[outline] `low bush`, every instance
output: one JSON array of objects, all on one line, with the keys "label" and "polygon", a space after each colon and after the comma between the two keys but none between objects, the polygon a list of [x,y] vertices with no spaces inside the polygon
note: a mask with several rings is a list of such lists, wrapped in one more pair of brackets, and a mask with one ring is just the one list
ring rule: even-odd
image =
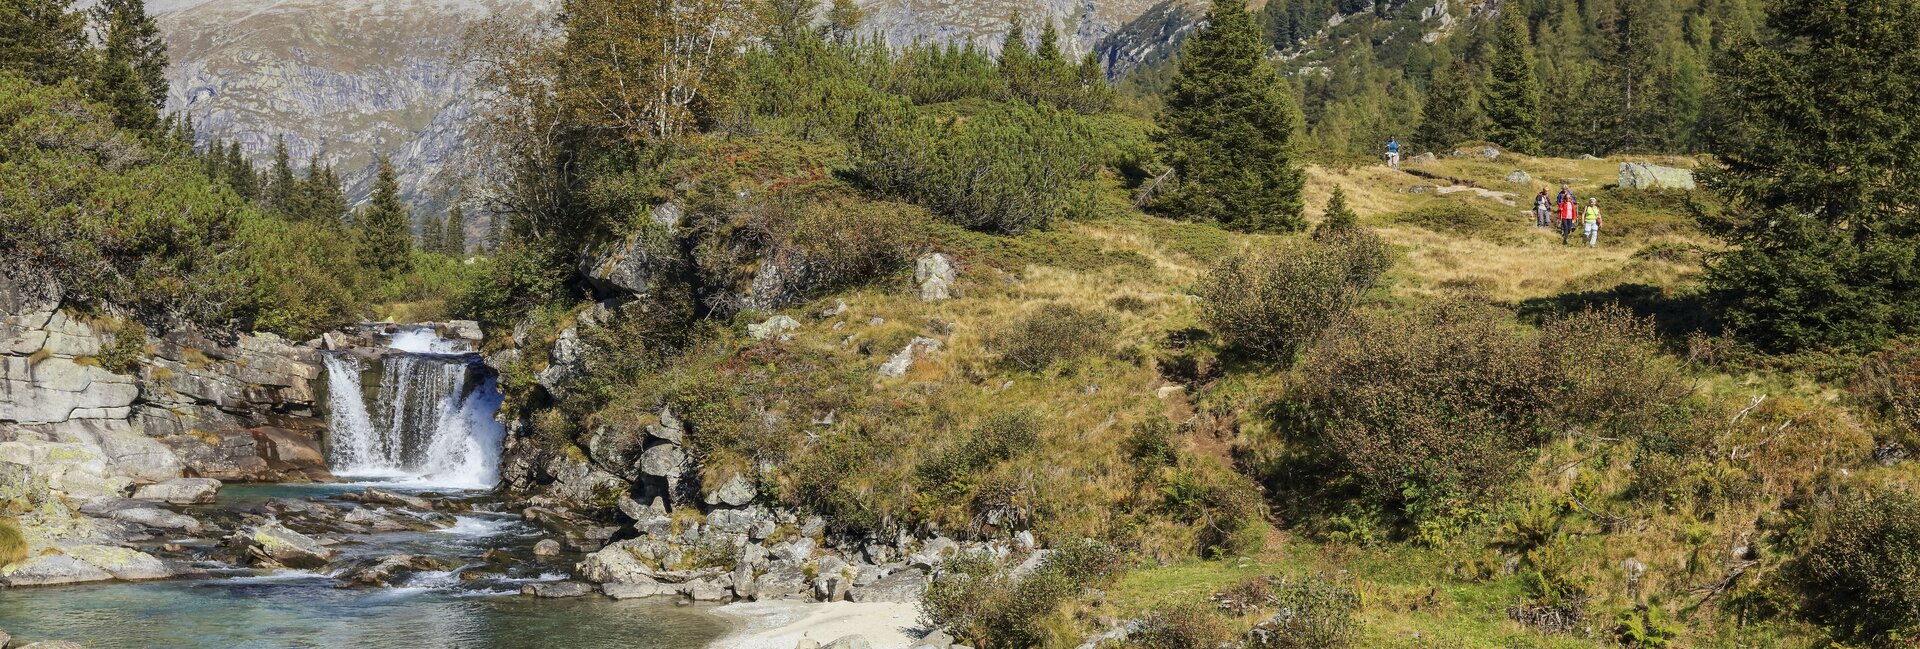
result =
[{"label": "low bush", "polygon": [[1108,352],[1113,348],[1112,336],[1116,328],[1112,316],[1104,310],[1090,310],[1059,302],[1049,302],[1022,315],[989,337],[986,345],[998,354],[1001,362],[1018,370],[1039,371],[1053,365]]},{"label": "low bush", "polygon": [[1212,271],[1199,283],[1203,322],[1229,345],[1259,359],[1286,362],[1356,304],[1364,291],[1371,287],[1385,268],[1379,253],[1384,247],[1369,232],[1355,231],[1339,235],[1337,243],[1298,239],[1262,252],[1230,258]]},{"label": "low bush", "polygon": [[1247,649],[1345,649],[1357,643],[1361,626],[1354,616],[1361,603],[1358,594],[1351,588],[1319,576],[1279,580],[1270,586],[1272,603],[1280,610],[1256,626],[1248,635]]},{"label": "low bush", "polygon": [[1900,645],[1920,632],[1920,497],[1897,487],[1862,493],[1842,494],[1834,504],[1819,509],[1812,518],[1811,537],[1794,566],[1793,575],[1805,598],[1804,611],[1813,621],[1830,626],[1836,635],[1847,641],[1887,646]]},{"label": "low bush", "polygon": [[1058,611],[1060,605],[1079,595],[1084,589],[1101,587],[1123,567],[1121,555],[1111,547],[1088,539],[1056,547],[1029,576],[1017,577],[989,553],[963,553],[946,560],[921,600],[921,609],[929,624],[945,629],[966,644],[984,649],[1010,649],[1040,646],[1047,637],[1044,622]]},{"label": "low bush", "polygon": [[1003,410],[990,413],[978,423],[963,440],[937,453],[917,467],[917,474],[926,491],[935,494],[956,494],[966,492],[984,470],[1038,445],[1039,421],[1034,414],[1025,410]]},{"label": "low bush", "polygon": [[1198,552],[1209,557],[1232,556],[1259,549],[1265,541],[1267,510],[1260,486],[1248,477],[1207,461],[1190,459],[1190,465],[1174,471],[1161,487],[1163,506],[1171,516],[1197,529]]},{"label": "low bush", "polygon": [[1044,106],[998,103],[967,119],[936,119],[922,115],[920,109],[903,104],[863,115],[854,152],[854,173],[880,194],[923,205],[943,219],[971,229],[1008,234],[1048,228],[1052,221],[1086,208],[1080,203],[1091,194],[1091,181],[1100,163],[1100,151],[1077,116]]},{"label": "low bush", "polygon": [[1886,428],[1882,445],[1898,445],[1908,455],[1920,454],[1920,341],[1906,341],[1869,358],[1861,367],[1852,382],[1852,391],[1860,403],[1879,416]]},{"label": "low bush", "polygon": [[1120,646],[1130,649],[1186,649],[1216,646],[1229,638],[1231,634],[1225,619],[1209,608],[1192,604],[1179,604],[1159,608],[1149,612],[1141,619],[1138,626]]},{"label": "low bush", "polygon": [[1532,341],[1521,333],[1505,311],[1471,301],[1447,300],[1422,305],[1407,312],[1375,314],[1357,319],[1310,353],[1303,363],[1305,422],[1318,428],[1319,440],[1368,495],[1381,502],[1403,506],[1409,486],[1426,498],[1477,497],[1498,490],[1517,476],[1529,451],[1547,438],[1544,425],[1552,414],[1547,400],[1541,397],[1542,371]]},{"label": "low bush", "polygon": [[1544,395],[1565,424],[1597,424],[1617,435],[1644,434],[1687,423],[1683,421],[1663,421],[1663,415],[1678,406],[1690,390],[1675,361],[1659,349],[1652,320],[1639,318],[1626,308],[1618,306],[1555,318],[1543,324],[1540,341],[1545,377],[1552,377]]}]

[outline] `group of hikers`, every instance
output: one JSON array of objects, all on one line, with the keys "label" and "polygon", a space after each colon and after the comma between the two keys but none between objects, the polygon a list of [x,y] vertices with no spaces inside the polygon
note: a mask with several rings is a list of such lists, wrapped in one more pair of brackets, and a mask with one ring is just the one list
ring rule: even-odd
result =
[{"label": "group of hikers", "polygon": [[1576,220],[1580,221],[1585,240],[1590,248],[1596,247],[1602,218],[1597,199],[1590,197],[1585,208],[1580,208],[1578,199],[1568,186],[1562,185],[1557,196],[1550,200],[1547,189],[1542,189],[1535,198],[1534,209],[1536,217],[1536,227],[1546,228],[1551,226],[1551,215],[1557,213],[1564,246],[1570,244]]},{"label": "group of hikers", "polygon": [[[1534,209],[1536,217],[1536,227],[1547,228],[1552,226],[1552,216],[1557,213],[1564,246],[1570,245],[1577,220],[1582,224],[1582,233],[1590,249],[1596,246],[1602,218],[1597,198],[1589,198],[1587,206],[1582,209],[1576,196],[1568,186],[1563,184],[1557,196],[1550,199],[1547,189],[1542,189],[1535,198]],[[1386,147],[1386,155],[1388,166],[1393,169],[1400,169],[1401,146],[1396,137],[1389,138]]]}]

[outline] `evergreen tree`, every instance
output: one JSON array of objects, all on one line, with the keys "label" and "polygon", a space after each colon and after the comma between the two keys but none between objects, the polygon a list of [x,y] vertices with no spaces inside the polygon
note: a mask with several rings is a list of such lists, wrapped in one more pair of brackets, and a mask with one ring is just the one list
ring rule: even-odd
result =
[{"label": "evergreen tree", "polygon": [[1702,226],[1732,246],[1711,258],[1706,280],[1727,323],[1749,339],[1772,349],[1873,346],[1894,335],[1920,331],[1920,192],[1920,168],[1911,158],[1920,148],[1920,113],[1912,104],[1920,92],[1920,42],[1909,28],[1920,23],[1920,2],[1909,0],[1834,0],[1776,4],[1763,41],[1737,47],[1721,59],[1713,103],[1720,124],[1708,134],[1721,165],[1703,176],[1704,183],[1727,201],[1725,212],[1703,214]]},{"label": "evergreen tree", "polygon": [[1031,84],[1030,73],[1033,66],[1033,53],[1024,32],[1024,25],[1020,15],[1016,10],[1008,18],[1009,27],[1000,51],[999,66],[1001,74],[1016,94],[1021,94],[1028,89]]},{"label": "evergreen tree", "polygon": [[412,219],[406,206],[400,199],[396,174],[386,155],[377,156],[377,176],[368,204],[362,208],[356,219],[358,231],[360,260],[368,269],[388,277],[405,271],[409,264],[412,238],[410,230]]},{"label": "evergreen tree", "polygon": [[162,124],[159,114],[165,103],[168,87],[165,75],[168,64],[165,44],[153,19],[148,16],[143,0],[101,0],[92,10],[94,20],[102,36],[103,45],[94,82],[98,88],[93,93],[113,110],[115,124],[136,132],[158,134]]},{"label": "evergreen tree", "polygon": [[85,15],[70,10],[70,0],[0,0],[0,70],[14,71],[37,83],[52,85],[68,80],[86,80],[92,75],[89,66],[90,54],[85,32]]},{"label": "evergreen tree", "polygon": [[353,220],[340,178],[330,166],[323,163],[317,152],[309,160],[307,175],[300,185],[297,214],[316,221],[338,225],[350,225]]},{"label": "evergreen tree", "polygon": [[259,198],[259,180],[257,172],[252,163],[244,154],[238,141],[228,143],[223,167],[229,186],[240,196],[250,201]]},{"label": "evergreen tree", "polygon": [[1320,227],[1330,231],[1335,231],[1356,228],[1358,224],[1357,216],[1349,206],[1343,188],[1336,184],[1328,201],[1325,210],[1324,220]]},{"label": "evergreen tree", "polygon": [[1260,31],[1243,0],[1218,0],[1208,14],[1208,25],[1187,40],[1159,122],[1165,130],[1157,138],[1165,160],[1173,167],[1177,182],[1158,204],[1161,209],[1179,216],[1216,221],[1234,229],[1250,231],[1291,231],[1301,229],[1304,171],[1297,165],[1294,136],[1300,122],[1290,90],[1266,61]]},{"label": "evergreen tree", "polygon": [[1489,82],[1483,98],[1483,110],[1488,121],[1487,134],[1493,142],[1513,151],[1531,154],[1540,152],[1539,126],[1541,122],[1540,91],[1535,74],[1530,32],[1527,20],[1517,3],[1510,3],[1501,13],[1493,42],[1493,50],[1489,64]]},{"label": "evergreen tree", "polygon": [[284,136],[277,138],[271,166],[265,179],[263,191],[263,200],[267,208],[285,216],[291,215],[296,191],[296,182]]},{"label": "evergreen tree", "polygon": [[777,49],[789,49],[796,46],[800,41],[813,35],[812,25],[818,5],[817,0],[771,0],[764,5],[767,40],[770,45]]},{"label": "evergreen tree", "polygon": [[864,12],[851,0],[833,0],[826,15],[825,36],[829,42],[843,45],[852,43],[857,35],[859,27],[865,18]]},{"label": "evergreen tree", "polygon": [[1045,23],[1037,46],[1034,51],[1035,59],[1043,64],[1052,65],[1064,64],[1065,60],[1059,44],[1059,32],[1053,20],[1049,19]]},{"label": "evergreen tree", "polygon": [[464,256],[467,250],[466,239],[466,222],[463,210],[457,201],[450,205],[444,224],[441,246],[441,253],[453,256]]},{"label": "evergreen tree", "polygon": [[1483,138],[1483,120],[1473,82],[1476,76],[1464,61],[1456,60],[1451,64],[1436,73],[1421,112],[1421,118],[1413,140],[1416,145],[1434,151],[1446,150],[1462,142]]},{"label": "evergreen tree", "polygon": [[439,254],[443,253],[443,246],[445,234],[445,222],[441,216],[429,214],[421,218],[416,238],[415,248],[423,252]]}]

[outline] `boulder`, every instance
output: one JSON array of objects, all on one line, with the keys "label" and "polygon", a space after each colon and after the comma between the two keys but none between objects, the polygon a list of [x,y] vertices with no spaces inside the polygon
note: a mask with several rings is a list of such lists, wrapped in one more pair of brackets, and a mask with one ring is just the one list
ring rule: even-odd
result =
[{"label": "boulder", "polygon": [[848,597],[855,602],[883,602],[912,603],[919,602],[928,582],[928,572],[917,568],[891,573],[870,585],[851,589]]},{"label": "boulder", "polygon": [[702,602],[717,602],[731,599],[731,593],[729,588],[709,581],[700,581],[686,584],[681,587],[680,593],[693,601]]},{"label": "boulder", "polygon": [[44,554],[0,568],[0,583],[10,587],[43,586],[112,580],[114,575],[76,557],[64,554]]},{"label": "boulder", "polygon": [[707,495],[704,502],[711,506],[724,505],[732,507],[742,507],[752,502],[758,496],[756,487],[743,475],[736,473],[720,487]]},{"label": "boulder", "polygon": [[218,480],[207,478],[177,478],[153,484],[141,486],[134,491],[133,498],[139,500],[162,501],[174,504],[209,504],[215,502],[222,483]]},{"label": "boulder", "polygon": [[247,431],[254,439],[257,453],[272,470],[288,474],[300,475],[312,480],[325,480],[331,478],[325,454],[317,438],[288,429],[275,427],[258,427]]},{"label": "boulder", "polygon": [[558,582],[545,582],[525,584],[522,588],[522,594],[535,596],[541,598],[569,598],[589,595],[594,592],[593,586],[584,583],[571,581],[560,581]]},{"label": "boulder", "polygon": [[678,444],[659,444],[644,451],[641,456],[640,464],[641,472],[647,475],[669,478],[679,478],[688,468],[688,459],[683,449]]},{"label": "boulder", "polygon": [[7,649],[11,642],[11,636],[4,631],[0,631],[0,649]]},{"label": "boulder", "polygon": [[562,550],[560,543],[553,539],[542,539],[534,545],[532,551],[535,556],[547,557],[556,556],[560,554]]},{"label": "boulder", "polygon": [[20,649],[88,649],[83,645],[73,642],[61,640],[45,641],[32,643],[18,648]]},{"label": "boulder", "polygon": [[444,328],[447,333],[457,338],[476,343],[484,340],[484,333],[478,322],[470,320],[452,320],[444,323]]},{"label": "boulder", "polygon": [[[584,251],[579,260],[578,271],[599,297],[607,297],[625,294],[638,295],[649,293],[661,273],[669,268],[673,261],[667,256],[656,252],[652,245],[656,239],[649,229],[641,229],[621,239],[590,248]],[[662,208],[655,208],[656,217],[662,213]]]},{"label": "boulder", "polygon": [[768,519],[768,515],[762,506],[744,509],[717,509],[708,513],[707,518],[708,526],[717,532],[725,534],[746,534],[762,521]]},{"label": "boulder", "polygon": [[804,537],[775,546],[772,551],[773,558],[792,563],[802,563],[810,559],[816,546],[813,539]]},{"label": "boulder", "polygon": [[869,640],[863,636],[858,634],[851,634],[836,639],[822,646],[821,649],[872,649],[873,646]]},{"label": "boulder", "polygon": [[1437,161],[1437,157],[1434,153],[1426,152],[1413,156],[1409,161],[1417,164],[1432,163]]},{"label": "boulder", "polygon": [[601,584],[601,592],[611,598],[618,600],[643,598],[660,596],[677,595],[679,591],[677,586],[648,581],[646,582],[613,582]]},{"label": "boulder", "polygon": [[1692,170],[1660,166],[1646,163],[1621,163],[1617,184],[1624,189],[1666,189],[1691,191],[1697,188]]},{"label": "boulder", "polygon": [[1500,149],[1491,145],[1481,145],[1456,148],[1452,153],[1454,157],[1481,157],[1489,160],[1496,159],[1502,154]]},{"label": "boulder", "polygon": [[941,253],[930,253],[917,259],[915,267],[915,281],[919,286],[919,300],[932,302],[952,298],[952,289],[957,279],[957,272],[949,257]]},{"label": "boulder", "polygon": [[756,340],[764,340],[799,328],[799,323],[791,317],[784,315],[777,315],[757,324],[751,324],[747,327],[749,336]]},{"label": "boulder", "polygon": [[349,583],[362,586],[387,586],[412,573],[426,571],[445,570],[446,566],[431,558],[405,554],[384,557],[349,571],[344,578]]},{"label": "boulder", "polygon": [[228,540],[230,546],[245,549],[257,562],[270,563],[293,568],[317,568],[323,566],[334,557],[335,552],[310,537],[288,529],[275,521],[244,530]]},{"label": "boulder", "polygon": [[576,566],[577,576],[595,583],[652,583],[658,581],[654,576],[658,572],[643,559],[642,554],[658,554],[649,551],[657,541],[638,539],[630,539],[611,544],[589,555]]},{"label": "boulder", "polygon": [[1533,181],[1532,176],[1523,170],[1515,170],[1506,177],[1506,182],[1519,185],[1530,185]]},{"label": "boulder", "polygon": [[368,488],[358,495],[359,502],[366,504],[380,504],[404,507],[424,511],[435,509],[433,503],[427,499],[380,488]]},{"label": "boulder", "polygon": [[61,550],[69,555],[110,574],[116,579],[127,581],[162,579],[172,577],[172,571],[156,558],[144,552],[127,548],[87,544],[66,547]]},{"label": "boulder", "polygon": [[202,528],[201,522],[190,516],[152,507],[142,507],[114,510],[106,515],[110,519],[140,525],[147,528],[191,534],[200,534]]},{"label": "boulder", "polygon": [[911,369],[916,358],[941,349],[941,344],[940,340],[924,337],[916,337],[910,341],[906,347],[894,354],[880,366],[878,373],[884,377],[898,377],[903,375]]}]

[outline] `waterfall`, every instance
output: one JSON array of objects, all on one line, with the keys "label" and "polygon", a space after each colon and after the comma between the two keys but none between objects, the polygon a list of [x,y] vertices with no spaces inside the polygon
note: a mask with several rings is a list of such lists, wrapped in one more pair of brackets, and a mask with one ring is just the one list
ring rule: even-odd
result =
[{"label": "waterfall", "polygon": [[329,353],[325,359],[329,377],[331,420],[328,455],[334,474],[349,478],[372,478],[443,487],[490,488],[498,481],[498,461],[504,430],[493,418],[502,401],[493,375],[473,352],[459,353],[465,347],[416,330],[394,336],[389,350],[379,357],[380,377],[371,407],[365,402],[368,394],[363,385],[364,360],[350,353]]}]

